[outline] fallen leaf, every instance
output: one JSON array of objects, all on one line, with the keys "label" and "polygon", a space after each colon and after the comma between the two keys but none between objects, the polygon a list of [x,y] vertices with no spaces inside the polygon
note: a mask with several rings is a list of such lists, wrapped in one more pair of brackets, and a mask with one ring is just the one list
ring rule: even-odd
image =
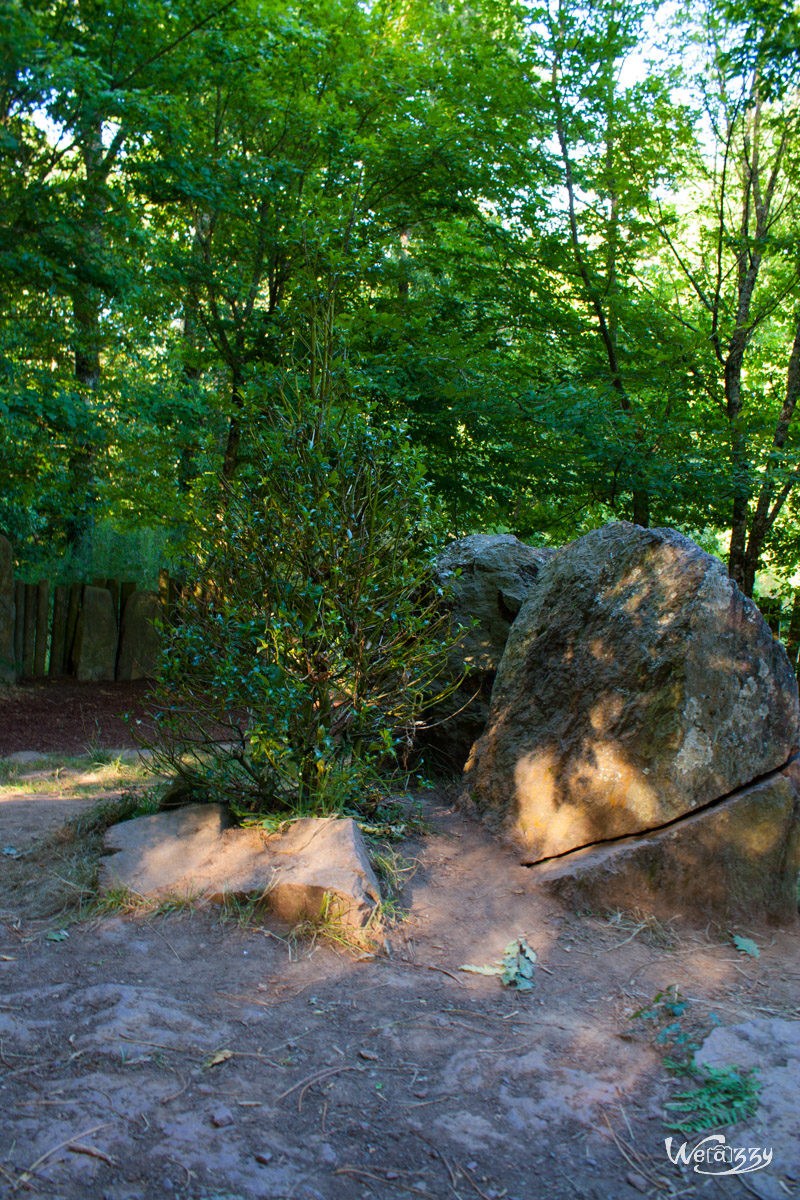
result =
[{"label": "fallen leaf", "polygon": [[203,1069],[208,1069],[224,1062],[231,1058],[234,1054],[230,1050],[225,1049],[214,1052],[203,1064]]},{"label": "fallen leaf", "polygon": [[458,967],[458,970],[475,974],[492,976],[502,974],[504,968],[500,965],[485,965],[483,966],[471,964],[464,964]]},{"label": "fallen leaf", "polygon": [[46,940],[56,942],[60,942],[68,939],[70,934],[65,930],[49,930],[45,936]]},{"label": "fallen leaf", "polygon": [[0,961],[6,962],[10,962],[17,961],[15,956],[12,956],[4,954],[0,954]]},{"label": "fallen leaf", "polygon": [[752,939],[746,938],[739,935],[734,935],[732,939],[736,949],[752,958],[756,958],[760,957],[760,952],[758,947]]}]

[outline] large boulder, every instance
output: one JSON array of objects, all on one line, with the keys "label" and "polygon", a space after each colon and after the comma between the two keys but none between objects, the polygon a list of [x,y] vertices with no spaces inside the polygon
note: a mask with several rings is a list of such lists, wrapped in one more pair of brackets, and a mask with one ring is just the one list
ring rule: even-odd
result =
[{"label": "large boulder", "polygon": [[490,823],[525,847],[526,861],[533,862],[598,842],[660,827],[726,796],[786,764],[798,741],[798,690],[791,664],[753,603],[741,594],[720,562],[674,531],[617,523],[595,531],[562,548],[544,567],[512,628],[496,678],[487,729],[474,747],[465,773],[471,801]]},{"label": "large boulder", "polygon": [[122,618],[116,678],[120,681],[129,681],[144,678],[151,678],[155,675],[160,647],[160,636],[157,623],[161,613],[161,605],[158,592],[141,590],[133,592],[126,601]]},{"label": "large boulder", "polygon": [[0,683],[14,683],[16,679],[14,641],[16,608],[15,601],[15,588],[13,574],[13,556],[11,544],[6,537],[0,534]]},{"label": "large boulder", "polygon": [[76,678],[80,681],[92,682],[114,680],[118,639],[118,628],[112,595],[108,589],[91,586],[86,586],[83,591],[82,604],[77,624],[72,654]]},{"label": "large boulder", "polygon": [[463,537],[450,543],[438,557],[436,575],[459,636],[451,656],[449,672],[451,682],[464,676],[456,691],[426,713],[426,726],[420,741],[446,766],[461,770],[475,740],[485,728],[496,670],[501,660],[510,629],[543,565],[556,550],[529,546],[512,535],[490,535],[476,534]]},{"label": "large boulder", "polygon": [[123,889],[148,897],[185,896],[214,901],[229,895],[241,899],[261,899],[287,922],[318,918],[323,912],[355,927],[366,924],[381,898],[359,829],[351,818],[304,818],[293,822],[285,833],[269,834],[260,828],[232,828],[226,808],[216,804],[199,804],[139,818],[111,827],[106,833],[99,880],[101,894]]}]

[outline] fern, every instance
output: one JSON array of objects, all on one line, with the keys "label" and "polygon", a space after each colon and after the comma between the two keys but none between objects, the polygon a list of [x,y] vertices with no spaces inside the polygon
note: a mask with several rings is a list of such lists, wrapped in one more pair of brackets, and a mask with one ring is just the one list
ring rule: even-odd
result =
[{"label": "fern", "polygon": [[690,1074],[700,1081],[695,1088],[678,1094],[665,1108],[679,1114],[686,1114],[688,1119],[666,1124],[668,1128],[686,1135],[737,1123],[752,1116],[756,1111],[761,1084],[756,1077],[755,1069],[743,1070],[735,1067],[717,1068],[691,1065]]}]

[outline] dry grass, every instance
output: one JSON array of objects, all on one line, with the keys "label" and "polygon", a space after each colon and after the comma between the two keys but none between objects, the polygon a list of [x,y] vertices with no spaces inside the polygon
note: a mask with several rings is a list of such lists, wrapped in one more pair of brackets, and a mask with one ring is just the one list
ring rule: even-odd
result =
[{"label": "dry grass", "polygon": [[138,760],[120,757],[109,757],[104,762],[88,754],[67,758],[60,756],[44,756],[32,762],[21,763],[0,759],[0,798],[43,793],[65,799],[76,798],[91,798],[99,793],[138,787],[154,780],[146,764]]},{"label": "dry grass", "polygon": [[60,918],[64,921],[77,920],[96,913],[101,906],[96,897],[96,880],[104,833],[111,825],[136,815],[154,811],[157,804],[142,792],[128,791],[112,798],[102,800],[88,812],[69,821],[54,833],[38,841],[18,859],[3,859],[2,907],[0,917],[21,917],[27,920]]},{"label": "dry grass", "polygon": [[653,915],[637,908],[632,911],[617,911],[607,918],[609,925],[619,932],[621,939],[614,948],[618,948],[637,938],[658,949],[673,950],[679,945],[681,940],[671,921],[662,922]]}]

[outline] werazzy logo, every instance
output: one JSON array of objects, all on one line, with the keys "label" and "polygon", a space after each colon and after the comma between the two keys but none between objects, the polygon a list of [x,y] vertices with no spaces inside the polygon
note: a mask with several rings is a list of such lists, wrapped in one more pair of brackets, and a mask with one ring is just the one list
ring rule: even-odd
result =
[{"label": "werazzy logo", "polygon": [[692,1165],[695,1172],[706,1175],[736,1175],[754,1172],[768,1166],[772,1162],[773,1152],[771,1148],[751,1147],[736,1147],[728,1145],[724,1134],[710,1134],[701,1140],[692,1148],[686,1141],[673,1149],[674,1137],[665,1138],[665,1146],[668,1157],[673,1164],[685,1166]]}]

